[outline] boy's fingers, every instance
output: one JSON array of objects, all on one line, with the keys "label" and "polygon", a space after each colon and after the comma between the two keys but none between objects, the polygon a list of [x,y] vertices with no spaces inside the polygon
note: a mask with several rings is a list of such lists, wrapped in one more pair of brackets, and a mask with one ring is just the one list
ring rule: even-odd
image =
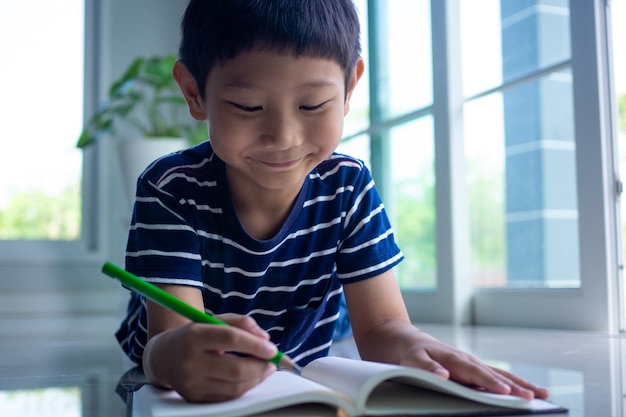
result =
[{"label": "boy's fingers", "polygon": [[523,384],[522,379],[507,372],[478,363],[470,362],[466,372],[459,372],[458,375],[453,375],[452,378],[462,383],[470,385],[475,385],[488,391],[493,393],[514,395],[531,401],[536,395],[535,390],[531,389],[532,385],[527,383]]},{"label": "boy's fingers", "polygon": [[269,339],[269,334],[258,325],[254,319],[248,316],[236,314],[227,313],[225,314],[218,315],[219,319],[232,326],[234,326],[247,331],[265,339]]},{"label": "boy's fingers", "polygon": [[519,396],[531,400],[533,396],[532,392],[518,389],[515,383],[504,375],[496,372],[494,369],[483,364],[476,359],[468,355],[464,362],[459,364],[455,373],[451,378],[461,383],[469,385],[474,385],[493,393],[502,394],[507,394]]},{"label": "boy's fingers", "polygon": [[515,386],[516,385],[523,389],[531,391],[535,397],[542,399],[547,399],[549,396],[549,390],[535,385],[520,377],[498,368],[492,368],[494,372],[499,374],[510,380],[514,384],[514,390],[518,389]]},{"label": "boy's fingers", "polygon": [[271,342],[239,327],[198,323],[190,323],[175,330],[172,335],[178,346],[176,358],[178,368],[170,382],[171,386],[190,402],[206,402],[221,401],[236,398],[255,386],[276,370],[276,366],[266,360],[275,356],[278,349]]},{"label": "boy's fingers", "polygon": [[208,360],[202,361],[203,366],[197,367],[193,370],[192,377],[184,384],[176,388],[183,397],[191,402],[210,402],[230,400],[239,397],[276,371],[276,367],[267,362],[249,357],[238,357],[231,355],[206,352],[213,357]]},{"label": "boy's fingers", "polygon": [[430,352],[426,349],[412,354],[410,366],[416,366],[422,369],[427,370],[443,377],[448,377],[462,384],[476,386],[494,393],[514,395],[529,400],[535,397],[544,399],[548,397],[549,392],[528,382],[523,379],[503,370],[487,366],[472,356],[454,350]]},{"label": "boy's fingers", "polygon": [[274,357],[277,353],[277,349],[275,345],[267,339],[249,331],[233,326],[225,326],[202,324],[196,324],[192,330],[195,334],[188,339],[191,340],[204,350],[218,352],[235,352],[245,354],[263,359],[269,359]]},{"label": "boy's fingers", "polygon": [[411,355],[401,364],[405,366],[410,366],[425,370],[435,374],[447,380],[450,376],[450,372],[443,366],[438,362],[431,357],[425,350],[421,350],[415,354]]}]

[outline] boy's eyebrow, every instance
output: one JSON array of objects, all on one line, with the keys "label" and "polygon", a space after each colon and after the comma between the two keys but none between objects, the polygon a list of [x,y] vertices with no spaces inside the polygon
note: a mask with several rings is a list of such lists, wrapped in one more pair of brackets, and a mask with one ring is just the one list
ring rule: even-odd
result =
[{"label": "boy's eyebrow", "polygon": [[308,82],[307,82],[301,85],[300,86],[300,87],[313,88],[320,88],[331,87],[336,88],[338,87],[336,83],[326,80],[316,80]]},{"label": "boy's eyebrow", "polygon": [[[297,86],[299,88],[307,88],[311,89],[331,87],[338,88],[337,84],[331,81],[327,80],[314,80],[303,83]],[[234,81],[230,82],[223,83],[223,88],[233,89],[256,90],[261,89],[261,87],[252,83],[244,81]]]},{"label": "boy's eyebrow", "polygon": [[224,89],[225,88],[240,89],[246,89],[253,90],[261,88],[253,84],[242,81],[234,81],[232,82],[228,82],[223,84]]}]

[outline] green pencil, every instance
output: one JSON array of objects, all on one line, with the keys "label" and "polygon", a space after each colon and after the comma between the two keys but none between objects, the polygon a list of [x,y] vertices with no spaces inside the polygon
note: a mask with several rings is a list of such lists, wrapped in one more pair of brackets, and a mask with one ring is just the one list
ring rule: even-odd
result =
[{"label": "green pencil", "polygon": [[[181,300],[156,286],[143,280],[129,272],[107,261],[102,268],[103,273],[113,278],[119,279],[123,284],[159,304],[195,322],[222,325],[228,324],[187,304]],[[294,372],[300,375],[301,369],[291,358],[279,351],[276,355],[267,361],[274,363],[277,367],[286,369]]]}]

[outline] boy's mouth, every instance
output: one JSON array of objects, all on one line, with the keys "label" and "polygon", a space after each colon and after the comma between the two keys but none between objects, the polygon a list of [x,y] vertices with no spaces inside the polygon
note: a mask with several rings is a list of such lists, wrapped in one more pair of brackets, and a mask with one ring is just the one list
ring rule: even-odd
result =
[{"label": "boy's mouth", "polygon": [[293,159],[295,160],[281,161],[276,161],[278,162],[270,161],[261,161],[262,164],[272,168],[288,168],[293,166],[297,164],[300,160],[301,159]]}]

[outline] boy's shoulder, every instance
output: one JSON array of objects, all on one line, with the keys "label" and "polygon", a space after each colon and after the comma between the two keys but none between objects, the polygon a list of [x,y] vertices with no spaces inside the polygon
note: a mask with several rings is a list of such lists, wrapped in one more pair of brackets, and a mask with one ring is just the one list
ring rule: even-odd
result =
[{"label": "boy's shoulder", "polygon": [[309,173],[308,180],[308,192],[311,197],[322,193],[336,193],[339,188],[350,187],[351,190],[361,189],[372,182],[372,176],[364,162],[354,157],[344,154],[334,153],[329,157],[320,163]]},{"label": "boy's shoulder", "polygon": [[353,171],[356,173],[363,171],[368,171],[363,161],[348,155],[334,152],[330,157],[323,161],[312,171],[312,175],[322,176],[330,172],[335,172],[339,170],[348,171]]},{"label": "boy's shoulder", "polygon": [[151,163],[141,175],[142,178],[159,186],[169,181],[173,178],[182,176],[189,177],[205,177],[217,172],[220,160],[215,155],[209,142],[207,141],[198,145],[162,156]]}]

